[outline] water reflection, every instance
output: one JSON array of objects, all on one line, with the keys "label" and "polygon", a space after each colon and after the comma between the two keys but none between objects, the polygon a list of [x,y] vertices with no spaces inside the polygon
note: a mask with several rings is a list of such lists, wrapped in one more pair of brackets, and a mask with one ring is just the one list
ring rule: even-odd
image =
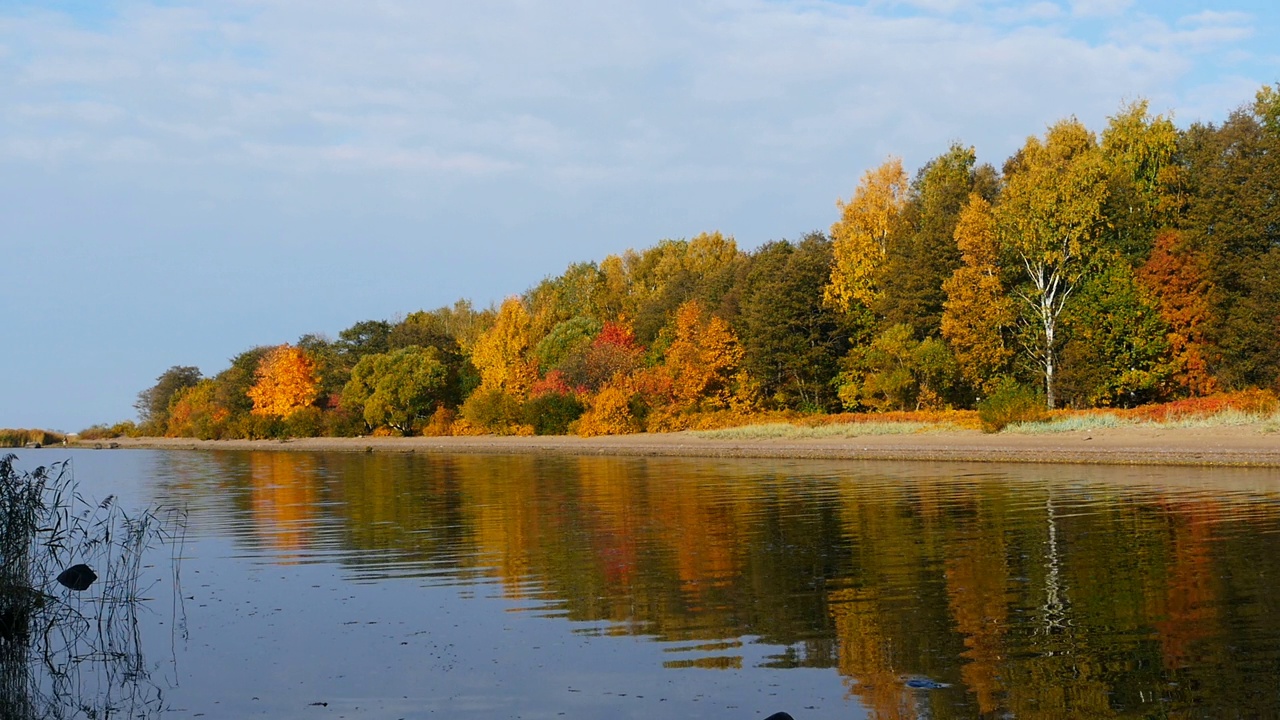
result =
[{"label": "water reflection", "polygon": [[231,536],[243,555],[272,563],[339,563],[354,583],[418,577],[431,585],[493,585],[523,613],[568,620],[567,633],[641,636],[663,644],[665,668],[713,668],[766,673],[805,667],[838,671],[848,695],[879,718],[1010,716],[1029,718],[1140,716],[1275,716],[1280,712],[1280,608],[1273,585],[1280,572],[1280,496],[1275,473],[1024,468],[1005,472],[988,467],[505,456],[444,456],[271,453],[156,454],[156,500],[190,506],[192,536]]}]

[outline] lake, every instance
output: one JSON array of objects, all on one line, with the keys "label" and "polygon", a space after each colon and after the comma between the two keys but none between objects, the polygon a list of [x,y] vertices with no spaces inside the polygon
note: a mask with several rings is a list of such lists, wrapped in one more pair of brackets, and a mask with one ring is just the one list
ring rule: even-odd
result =
[{"label": "lake", "polygon": [[188,514],[182,543],[153,549],[147,568],[147,605],[139,615],[145,671],[133,677],[152,699],[121,718],[701,718],[753,720],[783,709],[799,720],[858,718],[1280,717],[1280,470],[357,453],[18,450],[23,469],[70,458],[82,494],[119,496],[126,507],[179,506]]}]

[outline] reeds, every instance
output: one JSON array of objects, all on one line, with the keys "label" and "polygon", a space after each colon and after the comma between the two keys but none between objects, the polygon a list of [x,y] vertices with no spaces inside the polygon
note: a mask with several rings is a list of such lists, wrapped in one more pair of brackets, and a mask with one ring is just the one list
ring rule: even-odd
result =
[{"label": "reeds", "polygon": [[[148,669],[142,659],[137,617],[143,556],[154,543],[172,538],[183,525],[181,515],[171,513],[166,520],[151,511],[132,516],[123,510],[112,495],[97,503],[85,500],[77,491],[69,465],[63,462],[24,473],[14,467],[15,455],[0,457],[0,580],[0,717],[15,719],[122,716],[151,718],[163,708],[158,688],[149,681]],[[81,592],[58,584],[57,576],[77,563],[90,565],[99,577]]]}]

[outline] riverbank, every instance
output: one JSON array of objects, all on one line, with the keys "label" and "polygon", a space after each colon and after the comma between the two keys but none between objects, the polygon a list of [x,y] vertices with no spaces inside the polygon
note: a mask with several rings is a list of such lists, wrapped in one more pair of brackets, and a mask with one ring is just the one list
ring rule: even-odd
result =
[{"label": "riverbank", "polygon": [[79,447],[101,447],[203,450],[508,454],[540,454],[882,460],[1133,465],[1183,465],[1253,467],[1280,467],[1280,434],[1260,424],[1211,427],[1136,426],[1035,434],[984,434],[975,430],[931,430],[905,434],[873,434],[836,438],[788,438],[714,439],[687,432],[582,438],[573,436],[504,437],[407,437],[307,438],[287,440],[199,440],[184,438],[117,438],[110,443],[85,441]]}]

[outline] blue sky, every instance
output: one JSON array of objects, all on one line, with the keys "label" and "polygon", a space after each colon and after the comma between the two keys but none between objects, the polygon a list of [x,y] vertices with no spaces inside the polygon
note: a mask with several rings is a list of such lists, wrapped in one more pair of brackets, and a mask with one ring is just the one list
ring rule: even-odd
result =
[{"label": "blue sky", "polygon": [[1220,120],[1280,76],[1280,12],[1272,2],[991,1],[837,2],[817,0],[593,0],[438,2],[431,0],[0,1],[0,311],[7,341],[0,367],[0,427],[36,426],[73,431],[134,416],[135,395],[171,365],[194,365],[213,375],[241,350],[433,308],[465,297],[485,306],[578,262],[715,229],[734,236],[744,248],[829,227],[864,171],[894,154],[913,170],[957,141],[976,146],[980,159],[998,165],[1030,135],[1071,114],[1098,130],[1123,102],[1143,97],[1181,124]]}]

